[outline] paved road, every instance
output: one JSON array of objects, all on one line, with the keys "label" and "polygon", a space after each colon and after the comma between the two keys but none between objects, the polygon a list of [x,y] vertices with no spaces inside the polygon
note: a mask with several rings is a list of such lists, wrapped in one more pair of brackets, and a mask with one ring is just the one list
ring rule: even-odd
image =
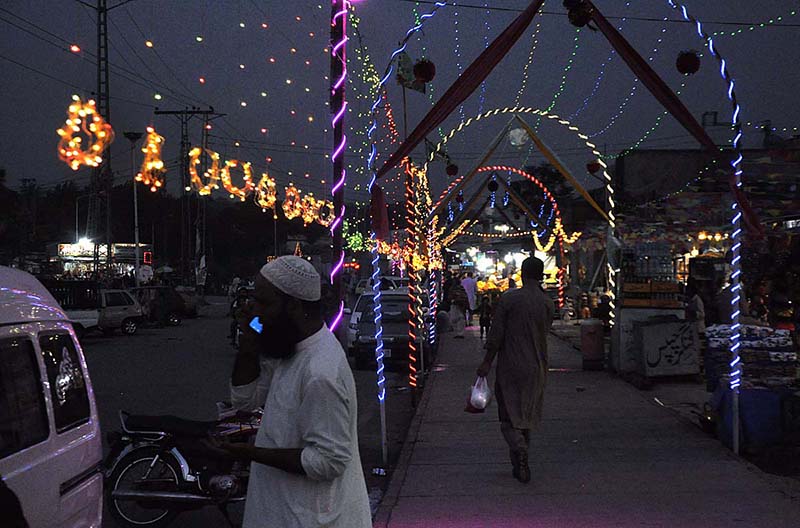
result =
[{"label": "paved road", "polygon": [[[216,418],[216,401],[228,399],[229,377],[235,353],[226,338],[229,320],[226,316],[227,304],[224,298],[211,299],[211,306],[204,307],[201,318],[184,321],[181,326],[173,328],[142,328],[135,336],[85,337],[83,344],[97,401],[103,431],[119,430],[118,411],[122,409],[138,414],[172,414],[191,419],[208,420]],[[359,401],[359,424],[361,452],[365,473],[371,473],[372,468],[380,465],[379,432],[379,418],[375,387],[375,374],[371,371],[355,371]],[[398,374],[388,373],[387,414],[392,458],[398,454],[413,412],[409,393],[402,388],[403,379]],[[172,526],[197,528],[225,526],[222,516],[212,508],[182,514]],[[368,484],[373,495],[378,496],[385,479],[368,475]],[[234,519],[241,518],[241,507],[232,511]],[[107,514],[104,526],[113,527],[113,522]]]}]

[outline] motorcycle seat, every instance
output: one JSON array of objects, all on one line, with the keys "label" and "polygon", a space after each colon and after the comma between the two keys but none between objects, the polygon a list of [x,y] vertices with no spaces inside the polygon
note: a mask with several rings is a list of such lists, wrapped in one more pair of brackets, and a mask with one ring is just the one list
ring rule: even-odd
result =
[{"label": "motorcycle seat", "polygon": [[199,421],[189,420],[170,415],[148,416],[150,415],[129,415],[125,420],[125,428],[130,432],[157,433],[167,433],[179,436],[202,437],[207,436],[217,425],[217,421]]}]

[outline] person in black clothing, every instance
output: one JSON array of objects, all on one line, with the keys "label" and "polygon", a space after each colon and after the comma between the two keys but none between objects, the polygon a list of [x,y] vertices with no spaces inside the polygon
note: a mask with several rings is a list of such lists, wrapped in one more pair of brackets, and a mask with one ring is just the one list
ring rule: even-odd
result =
[{"label": "person in black clothing", "polygon": [[478,310],[479,312],[480,334],[482,340],[486,334],[487,335],[491,325],[492,309],[488,296],[483,296]]}]

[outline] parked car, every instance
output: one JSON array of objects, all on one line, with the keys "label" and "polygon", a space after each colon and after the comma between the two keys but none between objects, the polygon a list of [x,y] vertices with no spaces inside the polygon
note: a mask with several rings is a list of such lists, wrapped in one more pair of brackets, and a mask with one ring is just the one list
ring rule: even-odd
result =
[{"label": "parked car", "polygon": [[[183,318],[188,317],[191,312],[188,308],[183,296],[171,286],[144,286],[128,290],[130,291],[142,307],[144,320],[151,322],[174,326],[180,325]],[[196,317],[196,306],[194,313]]]},{"label": "parked car", "polygon": [[[401,365],[408,365],[409,335],[409,317],[408,304],[409,300],[407,287],[384,292],[381,297],[384,352],[384,361],[388,364]],[[375,348],[376,344],[374,319],[365,315],[359,321],[354,342],[355,369],[363,369],[375,364]],[[427,299],[423,299],[423,316],[425,328],[420,329],[426,366],[430,364],[437,349],[429,345],[427,331],[432,322],[428,314]],[[372,295],[366,295],[362,313],[366,313],[373,311]]]},{"label": "parked car", "polygon": [[[394,276],[381,276],[381,291],[386,291],[408,286],[408,279]],[[367,278],[359,281],[355,288],[355,294],[359,296],[365,293],[368,293],[372,291],[372,278]]]},{"label": "parked car", "polygon": [[81,336],[88,331],[98,329],[106,333],[112,333],[117,330],[129,335],[136,333],[143,316],[142,308],[133,296],[124,290],[100,289],[97,283],[92,281],[53,281],[44,283],[49,291],[57,300],[64,309],[74,326],[77,334]]},{"label": "parked car", "polygon": [[[100,469],[102,455],[99,422],[91,381],[81,347],[69,318],[56,300],[36,278],[18,270],[0,266],[0,474],[19,500],[28,525],[32,527],[99,527],[102,522],[103,479]],[[6,510],[0,513],[0,525],[9,521]]]}]

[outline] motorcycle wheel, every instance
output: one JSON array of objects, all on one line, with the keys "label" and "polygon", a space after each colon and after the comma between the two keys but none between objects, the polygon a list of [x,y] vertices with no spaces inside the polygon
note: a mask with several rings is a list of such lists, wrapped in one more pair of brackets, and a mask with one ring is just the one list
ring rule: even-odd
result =
[{"label": "motorcycle wheel", "polygon": [[[178,492],[182,481],[182,475],[180,466],[171,453],[165,453],[154,446],[134,450],[117,463],[106,484],[106,502],[112,516],[119,525],[125,527],[139,527],[160,528],[168,526],[181,511],[151,502],[128,500],[119,500],[112,498],[112,492],[118,490],[145,487],[159,491]],[[155,463],[154,460],[157,455],[161,455]]]}]

